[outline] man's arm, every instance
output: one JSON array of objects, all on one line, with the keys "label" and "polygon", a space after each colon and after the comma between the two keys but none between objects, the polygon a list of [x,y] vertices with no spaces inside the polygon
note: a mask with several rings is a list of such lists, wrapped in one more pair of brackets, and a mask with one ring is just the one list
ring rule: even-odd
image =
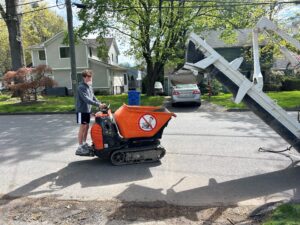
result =
[{"label": "man's arm", "polygon": [[82,99],[83,99],[85,103],[96,106],[99,106],[100,103],[99,102],[94,95],[92,99],[88,94],[87,90],[81,87],[79,87],[78,92],[78,93]]},{"label": "man's arm", "polygon": [[98,102],[98,104],[102,103],[97,99],[95,95],[93,95],[93,100],[97,102]]}]

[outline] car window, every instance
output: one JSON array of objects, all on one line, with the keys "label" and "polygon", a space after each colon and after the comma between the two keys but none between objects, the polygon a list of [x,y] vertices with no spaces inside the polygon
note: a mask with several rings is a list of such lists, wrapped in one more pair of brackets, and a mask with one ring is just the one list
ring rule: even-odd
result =
[{"label": "car window", "polygon": [[195,84],[178,84],[174,87],[179,88],[183,88],[181,89],[186,88],[197,88],[197,85]]}]

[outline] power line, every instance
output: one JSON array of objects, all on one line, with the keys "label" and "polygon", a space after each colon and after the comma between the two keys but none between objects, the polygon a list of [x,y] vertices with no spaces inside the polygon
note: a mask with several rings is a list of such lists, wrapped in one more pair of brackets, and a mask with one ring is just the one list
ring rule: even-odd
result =
[{"label": "power line", "polygon": [[[219,8],[231,6],[240,6],[249,5],[247,6],[256,5],[263,5],[280,4],[284,4],[299,3],[300,5],[300,1],[278,2],[250,2],[252,1],[244,2],[236,1],[232,0],[227,2],[214,0],[188,0],[184,3],[190,2],[207,3],[220,3],[222,4],[214,5],[208,5],[180,6],[152,6],[147,9],[155,9],[162,8],[160,9],[181,8],[196,8],[196,9],[201,7],[206,8]],[[38,9],[28,11],[14,15],[10,15],[13,16],[23,15],[29,13],[33,13],[37,11],[45,10],[51,8],[57,7],[60,9],[62,9],[58,6],[65,6],[65,3],[62,3],[58,4],[58,0],[56,0],[56,5],[46,7]],[[134,6],[130,7],[126,7],[113,9],[109,9],[106,11],[112,11],[112,12],[129,10],[132,9],[144,9],[144,7],[138,6]],[[23,5],[44,1],[45,0],[38,0],[34,1],[21,4],[18,4],[18,6]],[[104,5],[101,6],[101,5],[98,7],[108,7]],[[166,1],[173,1],[171,0],[163,0]],[[183,1],[181,0],[174,0],[177,1]],[[85,5],[88,7],[91,5]]]},{"label": "power line", "polygon": [[[58,7],[56,6],[66,5],[63,3],[60,4],[52,6],[48,6],[46,7],[33,10],[27,11],[22,13],[14,14],[16,15],[11,15],[8,17],[12,17],[12,18],[16,16],[22,15],[30,13],[33,13],[38,11],[45,10],[51,8]],[[5,18],[0,18],[0,19],[4,19]]]},{"label": "power line", "polygon": [[[151,6],[146,9],[168,9],[173,8],[171,9],[180,8],[208,8],[219,8],[233,6],[246,6],[244,5],[251,6],[267,5],[271,5],[278,4],[276,5],[283,4],[290,4],[294,3],[296,4],[300,4],[300,1],[294,1],[284,2],[286,1],[278,2],[250,2],[232,1],[228,2],[212,0],[188,0],[184,2],[187,3],[216,3],[216,5],[188,5],[180,6],[182,5],[170,6]],[[119,11],[123,11],[133,9],[145,9],[144,7],[140,6],[133,6],[129,7],[122,7],[113,9],[109,9],[106,11],[114,12]],[[101,5],[98,7],[104,8],[108,7],[105,5]],[[87,8],[91,7],[91,5],[86,5]],[[166,1],[173,1],[171,0],[163,0]],[[180,2],[183,0],[176,0]]]},{"label": "power line", "polygon": [[25,5],[36,3],[43,1],[45,0],[35,0],[37,1],[28,2],[20,4],[16,4],[15,6],[11,6],[9,7],[5,6],[5,8],[12,8]]}]

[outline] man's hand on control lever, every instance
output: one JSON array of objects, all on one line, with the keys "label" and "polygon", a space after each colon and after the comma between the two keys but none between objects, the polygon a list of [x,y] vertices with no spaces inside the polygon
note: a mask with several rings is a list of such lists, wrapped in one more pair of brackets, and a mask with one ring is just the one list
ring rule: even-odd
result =
[{"label": "man's hand on control lever", "polygon": [[99,105],[99,109],[103,109],[107,107],[108,106],[104,103],[100,103]]}]

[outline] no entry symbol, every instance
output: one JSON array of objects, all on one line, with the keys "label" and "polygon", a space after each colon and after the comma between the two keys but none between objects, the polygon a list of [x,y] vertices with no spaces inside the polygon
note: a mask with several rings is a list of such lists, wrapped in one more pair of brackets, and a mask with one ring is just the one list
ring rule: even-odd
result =
[{"label": "no entry symbol", "polygon": [[142,130],[146,131],[150,131],[154,129],[156,125],[156,121],[155,117],[151,116],[153,115],[146,114],[142,116],[139,121],[139,125]]}]

